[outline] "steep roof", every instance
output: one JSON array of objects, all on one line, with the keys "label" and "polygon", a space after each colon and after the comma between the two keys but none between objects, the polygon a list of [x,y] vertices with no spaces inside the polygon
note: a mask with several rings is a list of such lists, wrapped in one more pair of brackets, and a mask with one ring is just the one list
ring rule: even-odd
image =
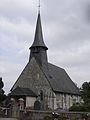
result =
[{"label": "steep roof", "polygon": [[17,87],[8,95],[13,96],[25,96],[36,97],[37,96],[33,91],[28,88],[25,88]]},{"label": "steep roof", "polygon": [[42,31],[41,20],[40,13],[39,11],[38,15],[36,27],[35,36],[34,41],[31,47],[30,48],[30,49],[34,47],[43,47],[47,50],[48,49],[45,44],[43,40],[43,35]]},{"label": "steep roof", "polygon": [[49,73],[46,72],[48,71],[44,71],[46,76],[47,76],[48,79],[51,85],[52,89],[56,92],[66,93],[71,94],[80,95],[80,93],[79,89],[71,79],[68,75],[65,70],[61,68],[49,63],[48,65],[49,67]]}]

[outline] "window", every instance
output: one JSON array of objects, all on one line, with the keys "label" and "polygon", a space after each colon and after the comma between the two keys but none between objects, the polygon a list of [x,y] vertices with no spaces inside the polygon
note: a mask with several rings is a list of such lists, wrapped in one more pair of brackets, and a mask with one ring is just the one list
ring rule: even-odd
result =
[{"label": "window", "polygon": [[43,91],[41,89],[40,94],[40,100],[43,101]]}]

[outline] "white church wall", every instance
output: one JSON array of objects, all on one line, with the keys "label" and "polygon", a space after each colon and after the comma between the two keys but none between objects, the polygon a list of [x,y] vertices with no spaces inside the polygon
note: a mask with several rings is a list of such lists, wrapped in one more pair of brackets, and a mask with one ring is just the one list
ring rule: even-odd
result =
[{"label": "white church wall", "polygon": [[56,100],[56,94],[54,92],[54,109],[58,108],[57,107]]},{"label": "white church wall", "polygon": [[36,100],[36,97],[26,97],[26,107],[33,107]]},{"label": "white church wall", "polygon": [[[56,93],[55,97],[56,95],[56,104],[54,105],[54,109],[58,108],[67,110],[68,109],[74,104],[76,103],[80,103],[80,96],[75,95],[65,94]],[[55,101],[54,102],[55,104]]]},{"label": "white church wall", "polygon": [[52,89],[50,88],[46,90],[45,97],[45,103],[48,108],[48,109],[52,109],[52,110],[56,108],[56,96]]}]

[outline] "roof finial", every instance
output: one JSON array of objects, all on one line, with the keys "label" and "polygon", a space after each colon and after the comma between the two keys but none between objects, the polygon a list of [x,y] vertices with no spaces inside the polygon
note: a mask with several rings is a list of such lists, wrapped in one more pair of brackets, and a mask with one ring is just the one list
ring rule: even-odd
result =
[{"label": "roof finial", "polygon": [[41,8],[40,4],[40,0],[39,0],[38,11],[39,14],[40,12],[40,6]]}]

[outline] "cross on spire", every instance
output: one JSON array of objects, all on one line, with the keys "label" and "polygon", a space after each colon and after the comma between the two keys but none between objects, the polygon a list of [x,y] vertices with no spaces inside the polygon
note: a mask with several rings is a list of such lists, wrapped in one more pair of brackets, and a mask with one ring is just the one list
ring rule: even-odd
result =
[{"label": "cross on spire", "polygon": [[39,0],[38,11],[40,14],[40,9],[41,5],[40,4],[40,0]]}]

